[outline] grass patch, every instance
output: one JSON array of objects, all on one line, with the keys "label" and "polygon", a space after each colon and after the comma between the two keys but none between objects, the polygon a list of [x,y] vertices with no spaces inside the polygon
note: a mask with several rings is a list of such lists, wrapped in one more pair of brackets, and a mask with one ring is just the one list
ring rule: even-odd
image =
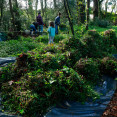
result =
[{"label": "grass patch", "polygon": [[17,56],[17,54],[21,53],[22,52],[26,52],[35,48],[39,45],[38,44],[34,42],[33,41],[31,38],[19,38],[18,40],[14,40],[4,41],[0,42],[0,57],[4,57]]},{"label": "grass patch", "polygon": [[[37,49],[41,49],[40,50],[47,46],[48,42],[48,36],[46,35],[42,35],[44,36],[40,36],[36,38],[27,37],[29,38],[20,37],[16,40],[14,40],[4,41],[0,42],[0,57],[5,57],[16,56],[20,53],[24,52],[25,53],[28,51],[30,51],[37,48]],[[65,37],[66,39],[66,35],[62,34],[63,35],[59,35],[55,36],[54,43],[55,41],[55,44],[64,39]]]}]

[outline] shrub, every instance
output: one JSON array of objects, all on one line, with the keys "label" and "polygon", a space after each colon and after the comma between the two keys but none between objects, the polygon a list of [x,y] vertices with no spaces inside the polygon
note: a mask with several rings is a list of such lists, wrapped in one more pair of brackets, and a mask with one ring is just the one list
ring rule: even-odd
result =
[{"label": "shrub", "polygon": [[48,36],[47,35],[43,35],[38,37],[35,39],[39,42],[48,43]]},{"label": "shrub", "polygon": [[104,20],[102,20],[98,22],[98,26],[100,27],[107,28],[108,25],[109,27],[109,22]]},{"label": "shrub", "polygon": [[64,24],[60,24],[60,26],[58,27],[62,28],[66,28],[66,25]]},{"label": "shrub", "polygon": [[117,39],[115,31],[116,30],[110,29],[108,30],[107,30],[103,33],[104,37],[104,41],[105,40],[107,44],[112,45],[113,45],[117,46]]},{"label": "shrub", "polygon": [[47,53],[42,55],[42,63],[41,61],[42,65],[42,68],[43,66],[44,70],[55,69],[59,69],[59,64],[57,59],[54,54],[52,54],[48,52]]},{"label": "shrub", "polygon": [[67,26],[64,24],[60,24],[59,28],[62,32],[63,31],[67,30]]},{"label": "shrub", "polygon": [[99,64],[98,66],[97,62],[94,61],[90,58],[87,59],[86,57],[85,59],[81,58],[78,62],[77,61],[74,67],[77,72],[85,77],[85,79],[89,81],[94,82],[94,84],[98,82],[101,78],[100,79],[100,75]]},{"label": "shrub", "polygon": [[95,30],[88,30],[88,35],[92,36],[96,38],[100,37],[99,36],[99,33]]},{"label": "shrub", "polygon": [[[79,45],[78,51],[79,49],[82,55],[82,57],[87,57],[85,56],[90,57],[94,57],[94,58],[98,57],[102,57],[102,52],[101,48],[103,47],[102,44],[102,37],[96,32],[93,36],[91,35],[86,35],[88,34],[84,35],[84,36],[81,41],[83,42],[80,44]],[[94,32],[91,31],[90,33],[92,34]],[[96,36],[97,35],[99,36]]]},{"label": "shrub", "polygon": [[74,67],[73,66],[82,56],[81,52],[78,50],[74,50],[74,49],[70,51],[68,51],[66,52],[67,56],[66,57],[66,65],[70,67]]},{"label": "shrub", "polygon": [[115,30],[111,29],[108,30],[107,29],[104,33],[104,36],[107,36],[109,38],[116,38],[116,35]]},{"label": "shrub", "polygon": [[45,53],[49,52],[53,53],[57,53],[55,52],[57,51],[55,47],[52,47],[48,46],[42,49],[44,50],[41,52]]},{"label": "shrub", "polygon": [[67,39],[66,41],[65,45],[66,43],[65,48],[71,49],[69,48],[72,48],[76,49],[80,46],[78,46],[80,42],[80,40],[76,38],[72,37],[69,37],[68,41]]},{"label": "shrub", "polygon": [[98,18],[95,18],[95,20],[90,22],[90,25],[94,26],[92,25],[98,26],[104,28],[108,28],[106,27],[110,25],[109,21],[105,20],[102,20]]},{"label": "shrub", "polygon": [[103,75],[104,74],[112,76],[116,75],[117,71],[117,60],[113,58],[107,57],[105,57],[99,61],[100,65],[100,71]]},{"label": "shrub", "polygon": [[13,80],[15,75],[14,66],[10,66],[12,65],[10,64],[7,66],[6,66],[0,70],[0,83],[2,83],[6,82],[10,80]]},{"label": "shrub", "polygon": [[66,38],[64,35],[60,34],[61,35],[56,35],[54,39],[54,42],[57,43],[62,40]]}]

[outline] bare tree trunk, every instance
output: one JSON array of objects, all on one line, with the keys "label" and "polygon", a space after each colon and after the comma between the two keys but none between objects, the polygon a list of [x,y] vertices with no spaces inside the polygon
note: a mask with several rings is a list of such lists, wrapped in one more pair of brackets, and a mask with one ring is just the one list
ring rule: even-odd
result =
[{"label": "bare tree trunk", "polygon": [[107,14],[108,2],[110,0],[106,0],[105,7],[105,16]]},{"label": "bare tree trunk", "polygon": [[29,13],[31,16],[31,20],[32,20],[34,16],[33,11],[33,7],[32,6],[33,0],[28,0],[29,9]]},{"label": "bare tree trunk", "polygon": [[38,4],[38,0],[36,0],[36,6],[35,4],[36,8],[36,10],[35,19],[37,16],[37,10]]},{"label": "bare tree trunk", "polygon": [[86,19],[85,15],[86,17],[85,10],[85,0],[80,1],[83,3],[80,5],[80,11],[81,23],[84,23]]},{"label": "bare tree trunk", "polygon": [[10,14],[11,12],[13,26],[13,27],[15,31],[15,21],[13,11],[12,4],[11,0],[9,0],[10,10]]},{"label": "bare tree trunk", "polygon": [[87,0],[86,13],[86,30],[88,30],[89,17],[89,12],[90,4],[90,0]]},{"label": "bare tree trunk", "polygon": [[98,3],[99,7],[98,8],[98,13],[99,11],[98,16],[100,18],[102,18],[103,14],[101,10],[102,4],[102,2],[105,0],[99,0]]},{"label": "bare tree trunk", "polygon": [[112,8],[111,15],[112,15],[114,8],[115,10],[116,4],[116,0],[115,3],[113,7]]},{"label": "bare tree trunk", "polygon": [[43,0],[40,0],[41,6],[42,17],[44,14],[43,4]]},{"label": "bare tree trunk", "polygon": [[16,18],[15,23],[17,31],[20,31],[21,29],[21,24],[20,17],[18,4],[17,0],[15,0],[16,9],[15,13],[16,11]]},{"label": "bare tree trunk", "polygon": [[46,12],[47,4],[47,0],[44,0],[45,7],[44,10],[45,22],[44,24],[47,25],[46,22],[47,24],[47,16]]},{"label": "bare tree trunk", "polygon": [[[28,18],[29,19],[30,18],[28,8],[28,0],[26,0],[26,10]],[[28,21],[29,21],[29,20],[28,19]]]},{"label": "bare tree trunk", "polygon": [[45,8],[44,7],[44,12],[46,12],[47,2],[47,0],[44,0]]},{"label": "bare tree trunk", "polygon": [[70,25],[73,36],[74,35],[73,22],[71,21],[72,17],[71,15],[70,17],[71,12],[68,5],[68,1],[66,0],[64,0],[64,6],[66,11],[66,15],[67,14]]},{"label": "bare tree trunk", "polygon": [[78,24],[86,22],[85,21],[85,1],[83,0],[77,0],[77,6],[78,20]]},{"label": "bare tree trunk", "polygon": [[80,8],[78,7],[79,5],[79,0],[77,0],[77,16],[78,24],[80,24]]},{"label": "bare tree trunk", "polygon": [[56,0],[53,0],[54,4],[54,10],[56,7]]},{"label": "bare tree trunk", "polygon": [[94,8],[93,12],[94,20],[97,16],[98,18],[98,9],[99,5],[98,7],[99,3],[98,5],[98,0],[94,0]]},{"label": "bare tree trunk", "polygon": [[0,4],[1,2],[0,7],[1,16],[0,19],[0,27],[2,24],[3,12],[3,4],[4,0],[1,0]]}]

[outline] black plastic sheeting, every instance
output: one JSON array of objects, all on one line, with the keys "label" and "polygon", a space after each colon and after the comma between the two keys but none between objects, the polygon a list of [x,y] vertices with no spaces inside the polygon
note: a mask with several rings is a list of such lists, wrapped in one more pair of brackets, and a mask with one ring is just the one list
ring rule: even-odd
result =
[{"label": "black plastic sheeting", "polygon": [[7,34],[6,34],[2,32],[0,32],[0,41],[4,41],[7,40]]},{"label": "black plastic sheeting", "polygon": [[[78,102],[72,102],[66,101],[65,103],[61,104],[64,108],[65,104],[67,108],[67,109],[59,107],[54,107],[50,112],[45,115],[45,117],[101,117],[101,116],[103,113],[107,105],[111,99],[113,94],[114,94],[114,92],[116,88],[117,83],[111,78],[107,76],[103,76],[103,80],[104,80],[101,85],[101,86],[94,87],[96,88],[94,89],[98,92],[102,94],[100,98],[101,99],[99,99],[94,102],[92,102],[92,100],[88,102],[85,102],[85,104],[82,104]],[[68,105],[70,106],[67,107],[67,105]]]},{"label": "black plastic sheeting", "polygon": [[117,60],[117,54],[113,54],[113,58],[114,56]]},{"label": "black plastic sheeting", "polygon": [[0,65],[1,67],[7,65],[8,63],[15,62],[16,58],[17,57],[7,57],[5,58],[0,58]]}]

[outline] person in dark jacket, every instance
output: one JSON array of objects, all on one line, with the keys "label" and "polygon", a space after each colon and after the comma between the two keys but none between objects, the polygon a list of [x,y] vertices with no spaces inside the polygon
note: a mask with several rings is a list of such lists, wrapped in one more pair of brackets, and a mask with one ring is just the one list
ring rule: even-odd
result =
[{"label": "person in dark jacket", "polygon": [[57,17],[55,19],[55,33],[58,34],[58,27],[60,24],[60,19],[61,13],[59,12]]},{"label": "person in dark jacket", "polygon": [[37,22],[33,22],[30,26],[31,31],[30,29],[31,36],[33,33],[33,32],[37,33],[37,26],[38,26]]},{"label": "person in dark jacket", "polygon": [[38,26],[38,22],[33,22],[34,25],[37,31]]},{"label": "person in dark jacket", "polygon": [[37,18],[37,20],[39,28],[39,32],[43,32],[43,24],[44,26],[43,20],[41,16],[41,12],[39,12]]}]

